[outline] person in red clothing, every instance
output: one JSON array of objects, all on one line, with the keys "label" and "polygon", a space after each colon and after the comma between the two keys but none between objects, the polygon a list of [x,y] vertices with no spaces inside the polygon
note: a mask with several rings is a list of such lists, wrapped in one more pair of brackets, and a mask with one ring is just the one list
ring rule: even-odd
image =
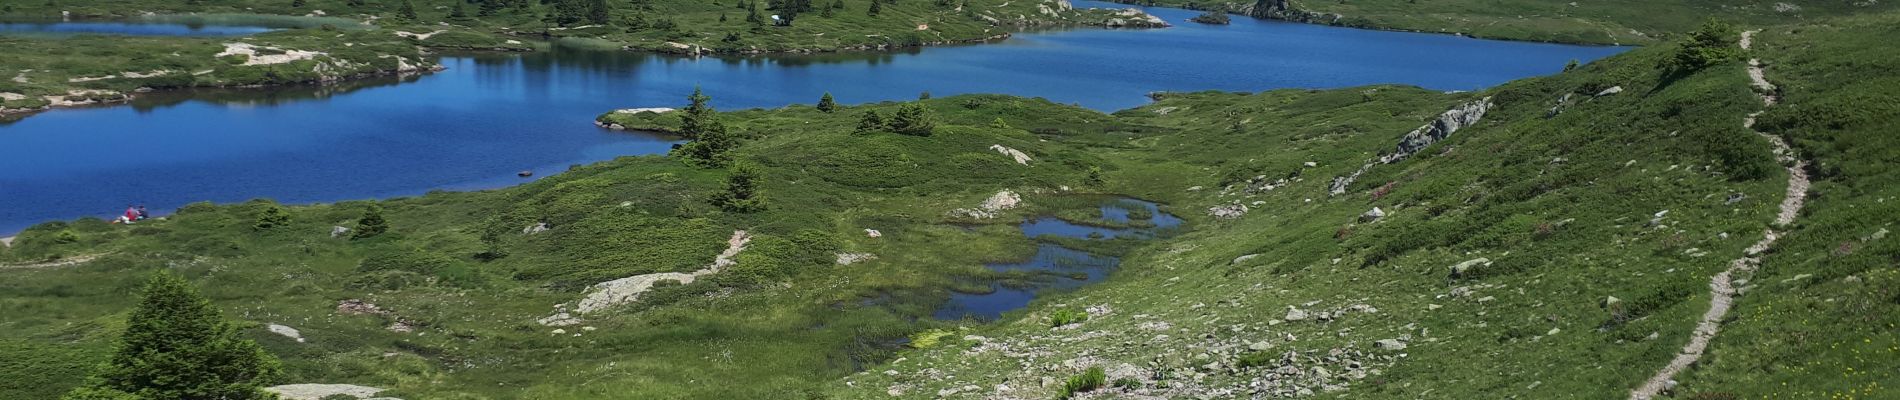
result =
[{"label": "person in red clothing", "polygon": [[125,212],[120,218],[118,222],[126,224],[130,224],[137,220],[139,216],[137,209],[133,206],[129,205]]}]

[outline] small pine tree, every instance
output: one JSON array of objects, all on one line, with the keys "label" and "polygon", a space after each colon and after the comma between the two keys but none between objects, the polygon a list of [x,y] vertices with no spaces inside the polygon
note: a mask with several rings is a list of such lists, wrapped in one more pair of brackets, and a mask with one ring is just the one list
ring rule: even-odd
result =
[{"label": "small pine tree", "polygon": [[845,4],[842,0],[836,0],[831,4],[831,8],[833,8],[841,11],[846,9]]},{"label": "small pine tree", "polygon": [[683,116],[681,134],[688,139],[697,139],[705,129],[705,124],[711,121],[712,116],[716,111],[709,104],[710,97],[705,95],[700,87],[696,86],[693,93],[688,98],[690,104],[682,110]]},{"label": "small pine tree", "polygon": [[469,16],[468,15],[465,8],[465,2],[461,1],[456,1],[451,11],[450,18],[456,20],[467,20]]},{"label": "small pine tree", "polygon": [[305,0],[293,0],[291,4],[291,7],[296,8],[300,8],[304,7],[305,3]]},{"label": "small pine tree", "polygon": [[1103,171],[1099,166],[1090,166],[1085,177],[1085,184],[1092,186],[1100,186],[1105,184],[1105,180],[1103,176],[1102,177]]},{"label": "small pine tree", "polygon": [[901,134],[915,136],[929,136],[934,132],[935,124],[935,117],[931,110],[919,103],[913,103],[902,104],[891,118],[888,125],[892,131]]},{"label": "small pine tree", "polygon": [[414,4],[409,0],[403,0],[398,9],[398,17],[405,20],[413,21],[419,19]]},{"label": "small pine tree", "polygon": [[587,4],[588,22],[595,24],[608,24],[611,18],[610,9],[606,0],[592,0]]},{"label": "small pine tree", "polygon": [[854,132],[861,134],[886,130],[886,125],[881,115],[876,110],[870,110],[863,114]]},{"label": "small pine tree", "polygon": [[1563,69],[1564,72],[1568,72],[1574,70],[1580,66],[1579,60],[1575,59],[1571,59],[1571,60],[1567,62]]},{"label": "small pine tree", "polygon": [[723,166],[728,156],[726,152],[737,145],[737,138],[728,132],[726,126],[716,119],[716,110],[709,105],[710,97],[703,94],[702,90],[696,86],[694,93],[688,97],[689,105],[683,109],[683,117],[681,134],[692,140],[675,150],[676,154],[682,155],[706,167],[714,167]]},{"label": "small pine tree", "polygon": [[1672,73],[1683,74],[1694,72],[1713,65],[1740,58],[1742,53],[1737,44],[1736,31],[1731,25],[1715,19],[1709,19],[1696,31],[1690,34],[1680,42],[1676,53],[1663,61],[1663,67]]},{"label": "small pine tree", "polygon": [[712,195],[709,202],[725,211],[732,212],[748,213],[764,210],[764,199],[757,187],[761,177],[757,168],[748,163],[736,163],[731,169],[726,181],[726,189]]},{"label": "small pine tree", "polygon": [[261,212],[254,225],[254,229],[259,230],[267,230],[272,228],[285,226],[290,222],[291,216],[285,208],[275,204],[269,205]]},{"label": "small pine tree", "polygon": [[835,111],[836,105],[833,97],[829,92],[825,92],[816,106],[819,111],[829,113]]},{"label": "small pine tree", "polygon": [[867,11],[867,15],[873,17],[878,16],[881,10],[880,1],[876,0],[873,0]]},{"label": "small pine tree", "polygon": [[722,12],[719,17],[718,21],[722,23],[724,23],[728,21],[727,14]]},{"label": "small pine tree", "polygon": [[924,91],[919,94],[918,100],[927,100],[931,98],[931,93],[928,91]]},{"label": "small pine tree", "polygon": [[261,389],[282,376],[278,361],[254,342],[243,338],[238,329],[221,317],[216,309],[186,281],[168,271],[159,271],[145,285],[140,302],[128,317],[126,329],[113,356],[81,386],[63,397],[69,400],[92,399],[273,399],[277,397]]},{"label": "small pine tree", "polygon": [[383,209],[378,205],[372,204],[365,211],[364,215],[358,220],[357,225],[352,234],[352,239],[361,239],[373,237],[384,233],[388,228],[387,223],[383,216]]}]

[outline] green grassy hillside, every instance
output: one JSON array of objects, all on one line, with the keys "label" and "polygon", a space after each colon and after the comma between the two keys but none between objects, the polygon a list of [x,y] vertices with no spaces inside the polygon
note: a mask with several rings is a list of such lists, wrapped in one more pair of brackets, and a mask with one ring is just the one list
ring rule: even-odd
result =
[{"label": "green grassy hillside", "polygon": [[[832,394],[839,398],[1051,398],[1082,388],[1090,398],[1263,397],[1376,398],[1622,398],[1681,349],[1711,300],[1707,284],[1767,228],[1788,184],[1765,141],[1741,127],[1745,116],[1762,108],[1737,60],[1684,76],[1657,70],[1674,45],[1622,54],[1557,76],[1515,82],[1477,94],[1441,95],[1378,87],[1324,92],[1280,91],[1249,95],[1205,93],[1166,96],[1152,105],[1116,113],[1120,120],[1176,129],[1180,132],[1113,142],[1111,188],[1194,209],[1246,204],[1246,216],[1204,224],[1182,238],[1133,252],[1116,280],[1040,302],[1004,325],[972,328],[936,348],[900,354],[905,360],[845,378]],[[1848,19],[1824,28],[1771,28],[1751,56],[1763,59],[1785,98],[1761,117],[1765,132],[1791,137],[1802,155],[1815,161],[1812,201],[1755,273],[1738,277],[1744,294],[1707,356],[1677,379],[1676,398],[1882,398],[1894,396],[1899,301],[1892,280],[1900,261],[1889,233],[1893,147],[1884,145],[1895,117],[1890,57],[1871,38],[1891,36],[1893,15]],[[1363,161],[1393,152],[1401,134],[1442,110],[1481,97],[1497,104],[1477,123],[1399,163],[1376,165],[1338,196],[1328,195],[1331,178],[1350,175]],[[1086,308],[1090,316],[1080,323],[1051,328],[1054,314]],[[1387,215],[1375,221],[1361,216],[1375,207]]]},{"label": "green grassy hillside", "polygon": [[[1696,71],[1668,71],[1680,48],[1670,45],[1639,49],[1558,74],[1466,94],[1399,87],[1160,94],[1152,105],[1106,114],[1031,98],[968,96],[823,109],[807,106],[719,113],[738,141],[730,160],[757,174],[759,207],[717,206],[735,170],[703,167],[677,157],[632,157],[580,167],[518,187],[367,202],[282,207],[267,201],[186,207],[165,219],[124,226],[91,219],[34,226],[0,256],[0,398],[46,398],[76,385],[108,352],[134,299],[126,295],[159,268],[184,275],[284,363],[288,383],[347,383],[392,388],[385,395],[407,398],[1052,398],[1079,391],[1085,397],[1620,398],[1675,356],[1710,303],[1709,281],[1769,228],[1789,182],[1769,143],[1741,124],[1763,108],[1739,59],[1720,59]],[[1678,398],[1893,397],[1899,307],[1891,212],[1896,57],[1879,50],[1898,23],[1886,14],[1765,30],[1748,56],[1762,59],[1782,101],[1766,110],[1756,128],[1791,140],[1815,179],[1808,205],[1751,276],[1708,356],[1678,379]],[[1108,282],[1046,297],[994,324],[928,318],[951,292],[982,292],[993,279],[1015,284],[1038,277],[991,272],[983,263],[1025,259],[1036,246],[1011,225],[1024,216],[1052,214],[1087,223],[1103,193],[1152,199],[1188,221],[1184,234],[1151,242],[1110,241],[1086,246],[1124,261]],[[697,271],[713,263],[739,229],[752,237],[730,266],[687,284],[661,284],[635,301],[556,327],[537,322],[578,304],[596,283],[648,273]],[[929,136],[856,129],[865,113],[912,116],[921,106],[936,124]],[[1393,158],[1403,136],[1454,111],[1459,130]],[[1020,194],[1025,204],[987,220],[962,213],[1004,189]],[[605,114],[602,123],[677,130],[672,114]],[[387,221],[387,232],[358,238],[363,218],[373,212]],[[298,328],[303,342],[267,332],[266,323]],[[840,265],[838,254],[873,254],[876,259]],[[991,146],[1019,150],[1031,159],[1021,164]],[[1357,176],[1334,194],[1335,178]]]}]

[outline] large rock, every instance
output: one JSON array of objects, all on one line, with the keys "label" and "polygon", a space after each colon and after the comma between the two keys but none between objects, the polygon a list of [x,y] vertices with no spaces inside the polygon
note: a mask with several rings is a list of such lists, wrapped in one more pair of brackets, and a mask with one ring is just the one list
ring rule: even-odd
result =
[{"label": "large rock", "polygon": [[1461,262],[1450,267],[1450,276],[1454,278],[1463,278],[1469,276],[1479,268],[1491,265],[1491,260],[1483,257]]},{"label": "large rock", "polygon": [[330,396],[343,395],[359,398],[370,398],[385,390],[381,388],[347,384],[293,384],[268,387],[263,390],[275,393],[287,400],[320,400]]},{"label": "large rock", "polygon": [[270,332],[290,338],[300,343],[306,342],[297,329],[288,326],[277,324],[270,324],[266,327]]},{"label": "large rock", "polygon": [[1485,98],[1466,103],[1442,113],[1437,119],[1406,134],[1399,141],[1396,152],[1383,157],[1379,160],[1384,163],[1393,163],[1404,159],[1435,142],[1446,138],[1463,128],[1476,124],[1492,106],[1490,96]]}]

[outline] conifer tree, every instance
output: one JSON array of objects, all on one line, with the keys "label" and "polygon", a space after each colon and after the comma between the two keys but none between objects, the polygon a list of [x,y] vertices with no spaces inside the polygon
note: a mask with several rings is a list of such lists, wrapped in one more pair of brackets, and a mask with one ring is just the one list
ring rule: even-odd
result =
[{"label": "conifer tree", "polygon": [[757,187],[758,183],[761,179],[759,169],[748,163],[736,163],[730,170],[726,182],[726,187],[723,191],[712,194],[711,203],[725,211],[746,213],[758,211],[764,209],[764,199]]},{"label": "conifer tree", "polygon": [[402,19],[412,21],[419,18],[413,3],[409,0],[403,0],[398,9],[398,17]]},{"label": "conifer tree", "polygon": [[874,17],[878,16],[881,10],[880,1],[878,0],[872,0],[871,4],[867,11],[867,15]]},{"label": "conifer tree", "polygon": [[265,230],[286,225],[290,222],[290,215],[285,208],[275,204],[270,204],[261,212],[254,226],[255,230]]},{"label": "conifer tree", "polygon": [[605,0],[590,0],[587,6],[588,18],[589,22],[595,24],[607,24],[610,20],[610,9]]},{"label": "conifer tree", "polygon": [[885,123],[881,115],[876,110],[870,110],[863,114],[854,132],[861,134],[881,131],[886,128]]},{"label": "conifer tree", "polygon": [[305,0],[293,0],[291,4],[291,7],[296,8],[302,8],[305,4]]},{"label": "conifer tree", "polygon": [[371,204],[365,211],[364,215],[358,220],[357,225],[352,235],[352,239],[361,239],[373,237],[384,233],[388,227],[382,213],[382,209],[379,205]]},{"label": "conifer tree", "polygon": [[122,399],[273,399],[277,397],[261,389],[282,376],[278,361],[254,342],[243,338],[236,327],[223,319],[215,308],[186,281],[168,271],[159,271],[145,286],[139,303],[127,319],[126,329],[112,357],[81,386],[62,397],[69,400]]},{"label": "conifer tree", "polygon": [[934,132],[935,124],[935,116],[930,110],[919,103],[912,102],[902,105],[893,115],[888,123],[889,128],[896,133],[915,136],[929,136]]},{"label": "conifer tree", "polygon": [[825,92],[816,106],[819,111],[828,113],[832,112],[837,108],[833,97],[829,92]]},{"label": "conifer tree", "polygon": [[694,93],[688,97],[689,105],[683,110],[681,134],[692,140],[675,150],[676,154],[681,155],[703,166],[710,167],[723,166],[728,158],[726,152],[737,145],[737,138],[729,133],[725,125],[716,119],[716,110],[708,104],[710,97],[703,94],[702,90],[696,86]]}]

